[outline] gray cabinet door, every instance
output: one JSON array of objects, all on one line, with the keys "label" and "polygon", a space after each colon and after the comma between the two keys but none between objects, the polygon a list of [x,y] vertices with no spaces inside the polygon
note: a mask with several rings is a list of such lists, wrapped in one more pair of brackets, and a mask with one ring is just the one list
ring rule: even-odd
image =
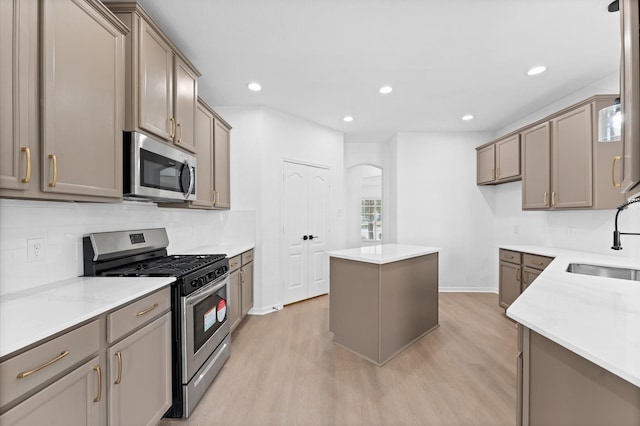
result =
[{"label": "gray cabinet door", "polygon": [[3,59],[0,64],[0,188],[24,191],[34,188],[36,194],[38,187],[38,173],[39,157],[37,111],[37,71],[38,34],[37,25],[37,4],[31,0],[0,1],[0,55]]},{"label": "gray cabinet door", "polygon": [[106,197],[122,199],[122,132],[124,121],[124,34],[91,3],[71,0],[51,0],[42,2],[41,22],[42,28],[42,87],[42,135],[43,159],[42,190],[46,192]]},{"label": "gray cabinet door", "polygon": [[195,139],[195,119],[197,99],[197,75],[177,56],[175,56],[175,77],[174,116],[176,123],[176,130],[174,140],[175,144],[182,148],[195,153],[196,152]]},{"label": "gray cabinet door", "polygon": [[495,143],[495,148],[496,168],[495,172],[496,180],[504,180],[513,178],[520,175],[520,135],[517,134]]},{"label": "gray cabinet door", "polygon": [[173,115],[173,59],[174,55],[172,49],[146,20],[140,18],[139,51],[139,79],[137,87],[139,94],[138,127],[169,141],[175,137],[177,128]]},{"label": "gray cabinet door", "polygon": [[1,415],[0,424],[7,426],[20,425],[26,426],[55,424],[69,426],[96,426],[100,424],[100,405],[105,399],[100,390],[103,375],[99,367],[99,358],[95,357],[56,381],[52,384]]},{"label": "gray cabinet door", "polygon": [[495,179],[495,145],[493,144],[488,146],[477,151],[477,184],[483,184],[493,182]]},{"label": "gray cabinet door", "polygon": [[197,200],[191,202],[192,206],[197,206],[203,208],[214,208],[215,196],[213,190],[214,174],[213,163],[214,119],[213,114],[207,106],[203,102],[199,101],[196,109],[195,132],[195,147],[197,154],[197,161],[196,192]]},{"label": "gray cabinet door", "polygon": [[499,278],[499,305],[505,309],[509,307],[521,293],[521,269],[520,265],[510,263],[501,261],[500,263]]},{"label": "gray cabinet door", "polygon": [[230,327],[232,332],[239,324],[241,320],[242,308],[241,302],[242,298],[242,290],[240,270],[236,270],[230,274],[230,282],[229,287],[230,293],[227,301],[228,303]]},{"label": "gray cabinet door", "polygon": [[242,314],[243,319],[247,314],[253,304],[253,261],[241,267],[241,280],[242,294],[241,298]]},{"label": "gray cabinet door", "polygon": [[622,154],[624,179],[621,183],[621,191],[629,191],[629,196],[638,193],[640,180],[640,94],[637,90],[640,86],[640,71],[639,6],[637,0],[621,0],[620,5],[622,36],[621,90],[621,105],[624,118],[622,125],[623,155]]},{"label": "gray cabinet door", "polygon": [[552,134],[552,207],[559,208],[584,208],[592,206],[592,148],[591,103],[572,110],[551,120]]},{"label": "gray cabinet door", "polygon": [[540,275],[542,271],[528,267],[524,266],[522,270],[522,291],[523,291]]},{"label": "gray cabinet door", "polygon": [[230,128],[216,118],[214,125],[214,188],[216,196],[215,204],[215,208],[230,209],[230,170],[229,166],[230,162]]},{"label": "gray cabinet door", "polygon": [[108,399],[109,403],[108,420],[108,425],[155,425],[170,406],[172,401],[171,388],[171,313],[169,312],[108,349],[107,353],[109,366]]},{"label": "gray cabinet door", "polygon": [[522,190],[522,206],[523,210],[530,209],[545,209],[550,207],[550,201],[551,145],[549,123],[545,122],[537,126],[525,130],[521,133],[522,149],[522,177],[523,181]]}]

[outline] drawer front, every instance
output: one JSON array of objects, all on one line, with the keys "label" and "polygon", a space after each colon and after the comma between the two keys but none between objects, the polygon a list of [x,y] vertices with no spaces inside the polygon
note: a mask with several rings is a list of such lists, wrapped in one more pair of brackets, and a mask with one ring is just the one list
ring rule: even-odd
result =
[{"label": "drawer front", "polygon": [[544,270],[553,260],[553,258],[542,256],[525,253],[523,256],[523,265],[536,269],[540,270]]},{"label": "drawer front", "polygon": [[501,249],[500,250],[500,260],[503,261],[518,264],[522,263],[521,262],[521,253],[519,252]]},{"label": "drawer front", "polygon": [[0,408],[5,405],[63,372],[99,350],[100,342],[99,321],[96,320],[40,345],[28,351],[0,363]]},{"label": "drawer front", "polygon": [[253,261],[254,255],[254,254],[253,250],[249,250],[241,255],[242,259],[242,265],[244,265],[248,263]]},{"label": "drawer front", "polygon": [[229,265],[230,271],[233,271],[240,268],[241,264],[241,255],[239,255],[232,257],[229,261]]},{"label": "drawer front", "polygon": [[110,344],[132,331],[158,317],[171,307],[170,295],[170,286],[161,290],[128,305],[112,313],[107,316],[107,339]]}]

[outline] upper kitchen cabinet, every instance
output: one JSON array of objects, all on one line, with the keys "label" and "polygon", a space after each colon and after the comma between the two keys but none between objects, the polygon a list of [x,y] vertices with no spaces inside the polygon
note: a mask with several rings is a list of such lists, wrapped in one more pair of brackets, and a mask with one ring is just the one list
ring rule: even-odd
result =
[{"label": "upper kitchen cabinet", "polygon": [[182,207],[202,209],[230,209],[229,174],[229,142],[230,126],[202,99],[198,98],[195,121],[195,147],[198,152],[196,174],[196,193],[197,199],[179,203],[160,203],[160,207]]},{"label": "upper kitchen cabinet", "polygon": [[520,134],[513,134],[477,148],[477,185],[490,184],[497,184],[521,179],[520,168]]},{"label": "upper kitchen cabinet", "polygon": [[640,19],[638,0],[620,0],[620,10],[622,34],[621,44],[622,48],[621,75],[621,106],[623,115],[622,128],[623,150],[622,154],[623,166],[623,177],[620,183],[621,188],[629,197],[640,194],[640,43],[639,39],[640,29],[639,23]]},{"label": "upper kitchen cabinet", "polygon": [[521,131],[522,139],[523,190],[522,197],[524,210],[533,209],[599,209],[614,208],[624,200],[616,184],[616,159],[620,154],[622,149],[621,142],[610,142],[602,143],[597,141],[597,111],[614,103],[614,95],[598,95],[555,114],[541,122]]},{"label": "upper kitchen cabinet", "polygon": [[214,111],[214,179],[215,207],[221,209],[230,209],[230,136],[231,126],[218,115]]},{"label": "upper kitchen cabinet", "polygon": [[17,190],[16,193],[38,193],[39,140],[37,76],[38,70],[38,8],[36,2],[28,0],[0,1],[0,55],[3,59],[0,63],[0,189]]},{"label": "upper kitchen cabinet", "polygon": [[106,4],[131,30],[126,39],[125,49],[126,55],[126,68],[125,131],[142,130],[174,144],[190,152],[196,152],[195,131],[196,124],[197,82],[200,73],[164,33],[143,8],[138,3],[124,2],[115,2]]},{"label": "upper kitchen cabinet", "polygon": [[39,2],[17,0],[2,2],[2,56],[9,59],[2,62],[2,138],[0,145],[2,149],[0,195],[4,197],[89,201],[119,201],[122,197],[122,133],[124,118],[124,37],[128,29],[99,1],[46,0]]}]

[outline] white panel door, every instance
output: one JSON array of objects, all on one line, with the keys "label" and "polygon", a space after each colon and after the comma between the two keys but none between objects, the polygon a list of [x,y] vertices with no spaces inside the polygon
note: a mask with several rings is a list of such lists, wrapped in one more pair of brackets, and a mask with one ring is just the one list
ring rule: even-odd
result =
[{"label": "white panel door", "polygon": [[328,292],[328,265],[325,254],[325,242],[328,234],[327,209],[329,189],[329,170],[290,162],[284,162],[283,185],[282,241],[283,267],[283,282],[284,290],[283,305],[313,297]]}]

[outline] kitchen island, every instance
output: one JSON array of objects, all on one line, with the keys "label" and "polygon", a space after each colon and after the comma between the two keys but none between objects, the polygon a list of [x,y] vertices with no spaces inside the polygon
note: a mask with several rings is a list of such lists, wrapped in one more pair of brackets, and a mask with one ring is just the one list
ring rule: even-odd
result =
[{"label": "kitchen island", "polygon": [[334,334],[334,343],[380,366],[386,363],[402,351],[438,326],[438,248],[407,245],[387,244],[329,252],[330,260],[330,329]]}]

